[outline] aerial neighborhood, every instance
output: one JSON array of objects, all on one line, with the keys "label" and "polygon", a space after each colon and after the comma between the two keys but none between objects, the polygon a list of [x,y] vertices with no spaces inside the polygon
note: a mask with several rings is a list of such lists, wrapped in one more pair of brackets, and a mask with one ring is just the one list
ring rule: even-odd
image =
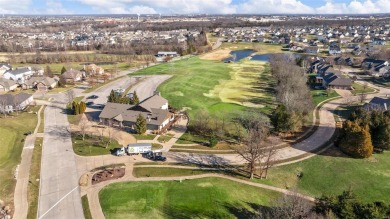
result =
[{"label": "aerial neighborhood", "polygon": [[[278,13],[264,15],[245,12],[260,3],[245,0],[241,5],[226,1],[231,7],[215,15],[207,13],[225,4],[210,2],[208,11],[201,8],[189,14],[174,13],[175,8],[190,12],[197,2],[172,4],[172,11],[161,13],[156,9],[165,3],[143,3],[135,7],[132,2],[111,2],[119,7],[103,16],[104,9],[93,15],[95,9],[83,4],[88,15],[78,12],[74,15],[2,15],[0,25],[3,30],[0,34],[0,201],[0,219],[23,218],[192,218],[346,218],[390,218],[390,151],[390,16],[385,13],[318,13],[324,9],[299,3],[306,13],[285,15]],[[325,5],[336,5],[344,10],[362,2],[353,0],[348,4],[329,2]],[[152,14],[128,14],[127,10],[118,10],[130,6],[132,11],[144,9]],[[286,6],[273,1],[264,1],[276,8]],[[59,1],[58,6],[70,7],[68,2]],[[374,5],[382,5],[381,1],[372,1]],[[242,5],[243,15],[236,12]]]}]

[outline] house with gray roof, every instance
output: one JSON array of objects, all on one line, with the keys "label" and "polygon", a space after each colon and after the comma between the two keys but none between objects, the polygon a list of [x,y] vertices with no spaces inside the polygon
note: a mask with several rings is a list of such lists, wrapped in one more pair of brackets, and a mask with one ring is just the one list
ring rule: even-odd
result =
[{"label": "house with gray roof", "polygon": [[32,67],[19,67],[14,70],[10,70],[5,72],[3,76],[3,77],[7,79],[12,80],[18,83],[22,83],[26,80],[30,78],[34,73],[34,71],[30,68]]},{"label": "house with gray roof", "polygon": [[365,104],[364,107],[367,110],[381,110],[386,111],[390,109],[390,99],[386,98],[376,97],[374,97],[370,102]]},{"label": "house with gray roof", "polygon": [[352,88],[352,80],[343,76],[343,75],[335,73],[331,73],[329,74],[328,74],[323,77],[323,82],[322,80],[323,87],[327,88],[336,89],[340,89],[351,90]]},{"label": "house with gray roof", "polygon": [[20,93],[15,95],[9,94],[0,95],[0,112],[2,113],[6,112],[7,113],[11,113],[15,111],[21,111],[25,109],[26,107],[34,102],[33,95],[24,93]]},{"label": "house with gray roof", "polygon": [[47,77],[31,77],[31,78],[27,80],[22,84],[21,85],[23,89],[36,89],[42,91],[46,91],[49,89],[51,89],[57,86],[58,82],[58,81],[53,78]]},{"label": "house with gray roof", "polygon": [[3,76],[6,71],[12,70],[12,67],[10,65],[1,63],[0,66],[0,77],[4,77]]},{"label": "house with gray roof", "polygon": [[122,127],[128,127],[134,130],[134,126],[139,115],[140,114],[146,119],[147,123],[147,129],[151,131],[158,132],[164,129],[169,127],[170,123],[174,120],[174,114],[168,110],[168,101],[164,98],[157,94],[150,97],[135,105],[114,103],[108,102],[99,116],[101,122],[105,124],[112,125],[116,125]]},{"label": "house with gray roof", "polygon": [[15,81],[6,79],[4,78],[0,78],[0,93],[2,93],[15,90],[18,86],[18,85]]}]

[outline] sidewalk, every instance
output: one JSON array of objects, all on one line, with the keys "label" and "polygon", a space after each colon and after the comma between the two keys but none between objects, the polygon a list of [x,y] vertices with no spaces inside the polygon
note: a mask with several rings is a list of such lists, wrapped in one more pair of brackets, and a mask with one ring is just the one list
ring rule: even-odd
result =
[{"label": "sidewalk", "polygon": [[28,208],[28,189],[30,169],[33,152],[35,141],[37,136],[37,132],[39,128],[41,121],[41,112],[44,106],[41,106],[37,114],[38,118],[38,122],[33,134],[27,136],[24,143],[24,146],[21,157],[21,163],[18,169],[18,174],[16,178],[17,181],[15,189],[14,198],[15,211],[13,217],[14,218],[27,218]]}]

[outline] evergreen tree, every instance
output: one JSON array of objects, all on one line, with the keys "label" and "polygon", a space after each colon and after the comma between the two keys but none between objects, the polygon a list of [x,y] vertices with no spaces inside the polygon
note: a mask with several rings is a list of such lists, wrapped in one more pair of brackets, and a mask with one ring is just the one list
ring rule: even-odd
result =
[{"label": "evergreen tree", "polygon": [[45,72],[45,76],[52,78],[53,76],[53,74],[51,68],[48,66],[46,66]]},{"label": "evergreen tree", "polygon": [[371,136],[369,132],[369,125],[361,126],[356,122],[348,120],[344,122],[339,139],[338,144],[341,150],[350,155],[357,158],[367,158],[371,156],[373,152],[373,146],[371,140]]},{"label": "evergreen tree", "polygon": [[133,103],[131,104],[138,104],[139,103],[139,99],[135,90],[133,94],[132,101]]},{"label": "evergreen tree", "polygon": [[86,110],[86,103],[82,101],[79,103],[79,114],[83,114]]},{"label": "evergreen tree", "polygon": [[74,110],[74,115],[78,115],[80,111],[80,107],[79,103],[75,102],[73,112]]},{"label": "evergreen tree", "polygon": [[136,121],[135,126],[135,130],[137,134],[144,134],[146,132],[147,128],[147,124],[146,119],[141,115],[143,114],[139,114]]},{"label": "evergreen tree", "polygon": [[61,74],[62,74],[67,71],[64,65],[61,70]]},{"label": "evergreen tree", "polygon": [[66,85],[66,81],[62,75],[61,76],[60,74],[58,83],[59,87],[65,87]]},{"label": "evergreen tree", "polygon": [[117,101],[117,96],[115,92],[113,91],[115,90],[111,90],[110,94],[108,98],[108,102],[111,102],[116,103]]},{"label": "evergreen tree", "polygon": [[389,150],[390,148],[390,120],[386,118],[387,119],[384,118],[381,122],[376,128],[371,131],[372,141],[373,144],[375,148],[386,150]]}]

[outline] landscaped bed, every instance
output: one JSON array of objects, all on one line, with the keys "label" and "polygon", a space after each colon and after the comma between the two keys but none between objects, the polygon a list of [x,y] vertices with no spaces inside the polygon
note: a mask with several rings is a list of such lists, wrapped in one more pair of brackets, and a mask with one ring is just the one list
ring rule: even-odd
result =
[{"label": "landscaped bed", "polygon": [[191,180],[175,181],[139,182],[118,183],[109,185],[101,190],[99,197],[103,212],[106,218],[190,218],[196,217],[199,218],[235,218],[240,217],[245,218],[254,216],[260,207],[270,205],[270,201],[275,199],[281,194],[274,192],[220,178],[204,178]]}]

